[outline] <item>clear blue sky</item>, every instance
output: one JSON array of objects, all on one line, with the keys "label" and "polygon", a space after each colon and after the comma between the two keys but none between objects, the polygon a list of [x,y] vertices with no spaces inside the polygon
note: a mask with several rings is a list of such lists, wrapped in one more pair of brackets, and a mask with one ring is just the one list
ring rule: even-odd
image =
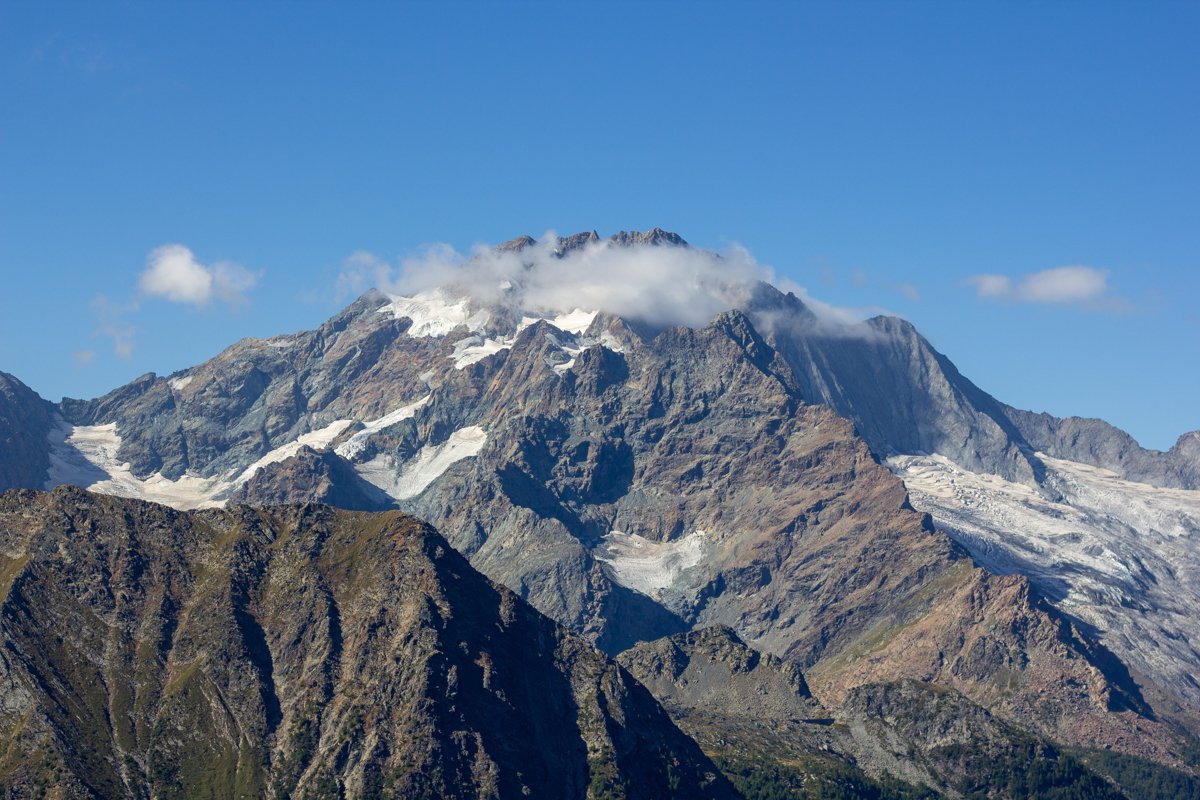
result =
[{"label": "clear blue sky", "polygon": [[[1198,3],[443,3],[38,3],[0,2],[0,365],[48,398],[97,396],[147,371],[165,374],[201,361],[238,339],[312,328],[336,311],[333,284],[347,256],[362,250],[393,261],[437,241],[461,251],[528,232],[665,228],[710,248],[736,242],[823,301],[854,307],[877,306],[908,317],[978,385],[1010,404],[1061,415],[1102,416],[1148,446],[1163,449],[1200,423],[1200,11]],[[232,261],[257,278],[240,305],[215,298],[204,307],[138,291],[149,253],[166,244],[184,245],[205,267]],[[1044,273],[1064,265],[1087,268],[1074,274]]]}]

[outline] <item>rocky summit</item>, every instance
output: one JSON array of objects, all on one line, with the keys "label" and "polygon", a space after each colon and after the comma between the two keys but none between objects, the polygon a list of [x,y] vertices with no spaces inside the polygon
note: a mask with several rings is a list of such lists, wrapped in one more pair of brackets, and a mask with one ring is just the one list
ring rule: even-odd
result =
[{"label": "rocky summit", "polygon": [[[612,672],[629,700],[660,708],[638,681],[730,772],[762,773],[745,755],[757,746],[785,767],[795,757],[885,788],[889,776],[954,796],[971,794],[983,753],[1076,776],[1065,747],[1113,754],[1186,774],[1197,765],[1195,735],[1200,732],[1200,582],[1200,437],[1191,432],[1167,453],[1143,450],[1129,436],[1099,420],[1061,419],[1011,408],[974,386],[907,321],[881,316],[852,325],[822,316],[794,295],[729,271],[719,255],[693,249],[678,235],[656,229],[602,237],[594,231],[542,242],[522,236],[464,263],[440,285],[402,294],[370,290],[315,330],[238,342],[208,361],[165,377],[150,373],[100,398],[48,404],[10,375],[0,377],[0,430],[16,431],[0,444],[0,488],[78,485],[98,494],[164,503],[193,537],[173,558],[226,541],[230,514],[262,528],[253,575],[281,576],[275,553],[298,513],[358,525],[427,523],[475,570],[578,636],[569,641],[619,656],[631,674]],[[631,281],[658,262],[693,266],[707,277],[686,289],[691,308],[714,309],[701,324],[683,324],[615,290],[613,306],[576,298],[575,282],[603,263]],[[326,775],[357,793],[365,780],[358,756],[333,757],[278,784],[286,795]],[[975,719],[962,742],[894,712],[897,703]],[[326,597],[316,577],[284,581],[273,596],[297,613]],[[294,723],[280,717],[257,733],[274,782]],[[613,761],[602,786],[634,785],[615,738],[584,755]],[[691,788],[712,769],[693,752],[666,781]],[[27,493],[9,495],[12,523],[50,501]],[[804,736],[758,730],[744,708]],[[288,686],[274,656],[258,673]],[[276,585],[259,576],[249,599]],[[478,744],[502,773],[501,752]],[[1000,742],[976,753],[965,741]],[[901,744],[926,758],[895,757]],[[450,774],[428,761],[420,774]]]}]

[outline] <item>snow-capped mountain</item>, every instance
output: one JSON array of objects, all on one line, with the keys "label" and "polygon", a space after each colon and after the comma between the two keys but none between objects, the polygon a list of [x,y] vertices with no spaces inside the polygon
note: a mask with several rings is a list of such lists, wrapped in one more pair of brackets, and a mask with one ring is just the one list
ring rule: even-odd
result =
[{"label": "snow-capped mountain", "polygon": [[[716,623],[728,625],[750,644],[803,666],[815,694],[832,704],[858,683],[913,677],[955,686],[1002,716],[1066,741],[1109,744],[1169,761],[1170,723],[1149,708],[1163,697],[1200,709],[1200,658],[1193,649],[1200,520],[1196,433],[1165,454],[1147,451],[1100,421],[1059,420],[1010,409],[971,384],[906,321],[882,317],[847,326],[822,318],[800,299],[739,272],[727,281],[721,260],[657,230],[602,240],[593,232],[542,244],[522,236],[463,266],[456,280],[406,295],[371,290],[315,331],[239,342],[205,363],[166,377],[149,374],[96,400],[44,404],[13,380],[0,413],[38,434],[0,452],[10,484],[45,488],[64,483],[189,509],[231,504],[321,500],[354,508],[400,507],[432,523],[480,570],[612,653],[647,640]],[[620,260],[673,258],[691,281],[647,298],[611,283],[637,275]],[[1039,710],[1050,697],[1060,710],[1049,720]],[[640,312],[657,304],[672,311],[656,318]],[[571,281],[547,279],[561,268]]]}]

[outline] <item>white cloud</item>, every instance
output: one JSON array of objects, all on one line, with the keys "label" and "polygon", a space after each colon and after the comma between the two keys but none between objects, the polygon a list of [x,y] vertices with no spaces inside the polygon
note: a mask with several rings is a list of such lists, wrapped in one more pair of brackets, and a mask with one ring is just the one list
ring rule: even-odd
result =
[{"label": "white cloud", "polygon": [[233,306],[246,302],[245,293],[255,286],[257,279],[255,275],[239,265],[223,261],[209,268],[197,262],[191,250],[180,244],[168,244],[153,250],[147,258],[147,268],[139,277],[138,288],[143,294],[165,297],[174,302],[194,304],[198,307],[207,306],[216,298]]},{"label": "white cloud", "polygon": [[979,299],[995,299],[1008,302],[1072,304],[1095,310],[1127,310],[1130,305],[1128,301],[1112,294],[1107,281],[1111,271],[1083,266],[1061,266],[1025,275],[1016,284],[1005,275],[979,274],[965,279],[961,284],[974,286]]},{"label": "white cloud", "polygon": [[892,284],[889,288],[897,292],[910,301],[916,302],[920,300],[920,295],[919,291],[915,285],[909,282],[905,282],[898,284]]},{"label": "white cloud", "polygon": [[613,247],[604,239],[561,255],[556,253],[557,235],[552,231],[518,253],[497,251],[485,245],[477,245],[468,259],[446,244],[426,245],[416,257],[403,259],[397,269],[370,254],[359,251],[346,260],[335,290],[339,296],[360,292],[372,285],[392,295],[408,295],[438,287],[460,291],[485,304],[517,305],[529,313],[567,312],[577,307],[600,310],[663,327],[678,325],[703,328],[721,311],[746,306],[757,283],[763,281],[795,294],[814,312],[825,332],[834,335],[883,310],[876,308],[851,309],[832,306],[812,298],[803,287],[776,274],[737,243],[720,253],[696,248],[646,245]]},{"label": "white cloud", "polygon": [[598,309],[663,326],[683,325],[702,327],[721,311],[744,304],[757,281],[773,279],[772,270],[758,263],[746,249],[734,244],[723,254],[687,247],[651,246],[613,247],[603,240],[559,257],[555,250],[558,236],[551,230],[539,241],[518,253],[498,252],[486,246],[475,246],[473,258],[466,259],[445,243],[426,246],[418,257],[404,259],[396,272],[367,254],[355,254],[340,280],[346,285],[359,284],[370,274],[378,288],[393,294],[409,294],[439,286],[462,290],[484,303],[519,301],[523,309],[530,312],[568,311],[576,307]]}]

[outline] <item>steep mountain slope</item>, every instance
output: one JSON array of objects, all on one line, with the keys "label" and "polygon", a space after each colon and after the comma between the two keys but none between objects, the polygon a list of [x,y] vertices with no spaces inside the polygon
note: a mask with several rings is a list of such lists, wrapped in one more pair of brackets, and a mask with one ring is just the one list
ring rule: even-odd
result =
[{"label": "steep mountain slope", "polygon": [[872,786],[871,778],[884,783],[893,796],[929,797],[928,787],[955,798],[980,790],[997,797],[1082,796],[1120,797],[1100,778],[1047,743],[998,719],[951,688],[909,680],[856,686],[829,712],[815,702],[795,665],[761,654],[741,642],[729,628],[714,627],[639,645],[617,657],[619,662],[652,691],[681,727],[690,734],[721,764],[748,796],[778,797],[770,791],[799,789],[836,792],[835,786],[856,786],[862,795],[878,796],[882,787]]},{"label": "steep mountain slope", "polygon": [[401,514],[366,515],[316,505],[187,513],[64,487],[47,494],[13,490],[0,498],[0,782],[17,796],[94,797],[526,797],[734,797],[733,791],[691,740],[680,733],[646,691],[586,643],[480,576],[426,524]]},{"label": "steep mountain slope", "polygon": [[1011,480],[1032,484],[1040,480],[1043,467],[1006,416],[1001,405],[970,382],[907,321],[880,316],[851,327],[824,324],[795,297],[764,284],[759,286],[748,311],[753,321],[796,374],[799,393],[807,402],[824,404],[854,423],[857,431],[881,459],[893,454],[938,453],[973,471],[1000,474]]},{"label": "steep mountain slope", "polygon": [[0,371],[0,492],[19,487],[38,488],[44,483],[50,465],[48,436],[50,431],[53,407],[13,376]]},{"label": "steep mountain slope", "polygon": [[975,559],[997,574],[1023,574],[1061,609],[1080,621],[1138,674],[1152,677],[1178,697],[1199,708],[1200,621],[1196,612],[1200,605],[1200,492],[1161,488],[1125,481],[1106,470],[1043,456],[1048,471],[1043,485],[1053,490],[1054,500],[996,476],[976,475],[936,456],[890,458],[889,465],[904,480],[915,508],[931,513],[936,524],[969,549]]}]

